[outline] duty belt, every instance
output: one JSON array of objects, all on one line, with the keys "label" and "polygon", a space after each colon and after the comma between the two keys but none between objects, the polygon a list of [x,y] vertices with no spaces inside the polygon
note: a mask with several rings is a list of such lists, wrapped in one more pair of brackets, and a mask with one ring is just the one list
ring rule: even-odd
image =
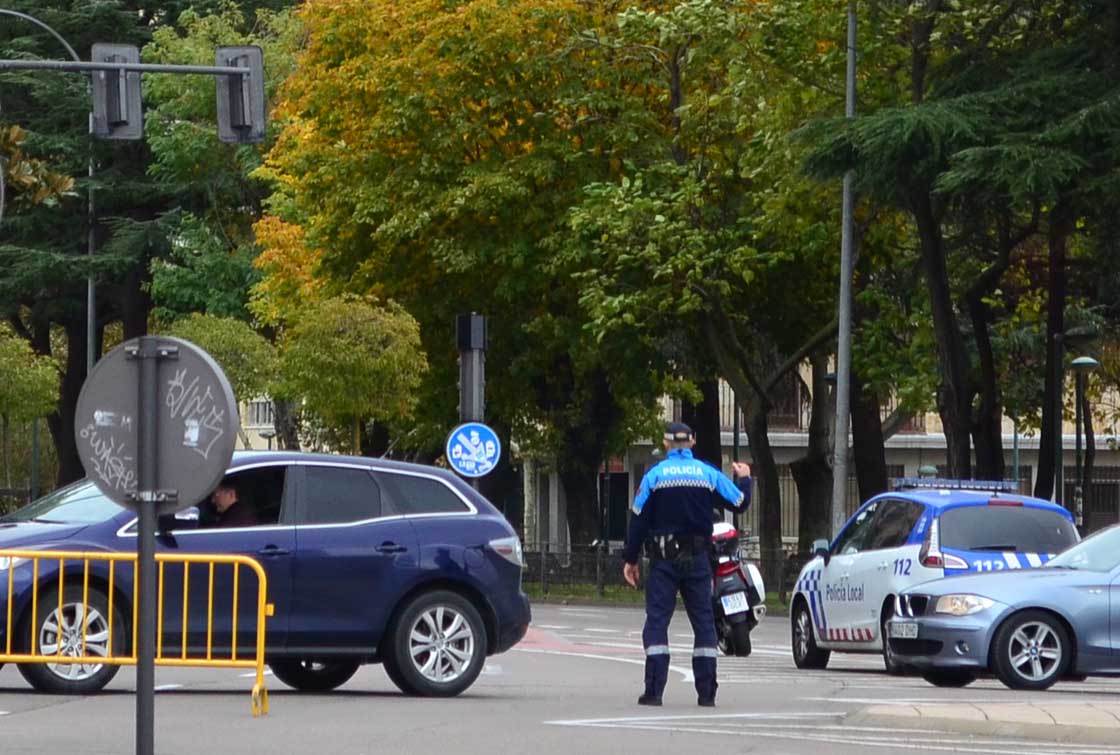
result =
[{"label": "duty belt", "polygon": [[649,537],[646,543],[647,554],[653,560],[675,560],[679,558],[690,558],[691,556],[705,553],[710,546],[710,539],[703,536],[683,535],[655,535]]}]

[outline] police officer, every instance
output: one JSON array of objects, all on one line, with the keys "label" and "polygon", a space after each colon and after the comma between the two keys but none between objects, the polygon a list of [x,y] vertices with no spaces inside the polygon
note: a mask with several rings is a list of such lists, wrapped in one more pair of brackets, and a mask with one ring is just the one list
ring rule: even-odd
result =
[{"label": "police officer", "polygon": [[732,465],[739,482],[734,482],[716,468],[693,457],[694,434],[686,424],[673,422],[668,425],[663,438],[668,457],[647,472],[636,495],[625,550],[624,579],[637,588],[639,549],[644,545],[652,563],[646,585],[646,619],[642,639],[646,654],[644,693],[638,698],[638,704],[660,706],[669,671],[668,627],[675,607],[676,595],[679,589],[695,636],[692,665],[699,706],[715,706],[717,641],[712,605],[712,573],[708,554],[713,530],[712,511],[714,504],[743,511],[750,502],[750,466],[739,462]]}]

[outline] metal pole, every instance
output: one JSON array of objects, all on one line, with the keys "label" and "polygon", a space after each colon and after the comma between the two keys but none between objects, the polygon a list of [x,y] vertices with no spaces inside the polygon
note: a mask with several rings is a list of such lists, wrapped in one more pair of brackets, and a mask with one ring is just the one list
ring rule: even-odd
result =
[{"label": "metal pole", "polygon": [[[87,255],[91,268],[87,278],[87,340],[86,377],[90,375],[96,359],[96,294],[92,268],[95,251],[95,229],[96,217],[94,199],[94,174],[95,170],[92,144],[91,140],[87,171],[88,180],[87,195]],[[93,115],[91,112],[88,119],[88,131],[91,136],[94,132],[94,122]]]},{"label": "metal pole", "polygon": [[40,452],[39,417],[32,422],[32,445],[31,466],[30,499],[33,501],[39,497],[40,457]]},{"label": "metal pole", "polygon": [[[96,329],[95,286],[91,271],[87,278],[86,376],[90,374],[94,362]],[[95,247],[94,226],[95,218],[93,182],[95,171],[91,142],[87,164],[88,185],[87,190],[87,255],[92,263]],[[25,20],[41,28],[50,34],[62,45],[77,64],[82,64],[81,58],[70,44],[55,30],[43,22],[27,14],[0,8],[0,14],[12,16]],[[50,65],[39,66],[35,64],[57,64],[61,61],[7,61],[14,63],[22,63],[24,67],[35,67],[50,68]],[[91,136],[94,132],[93,116],[91,112],[88,119],[88,132]],[[90,90],[91,82],[87,82],[87,94]]]},{"label": "metal pole", "polygon": [[1056,333],[1054,337],[1055,344],[1054,349],[1055,375],[1054,416],[1054,501],[1059,505],[1063,505],[1064,493],[1063,414],[1063,394],[1064,384],[1063,363],[1064,354],[1063,333]]},{"label": "metal pole", "polygon": [[138,532],[137,593],[139,622],[136,694],[136,755],[154,755],[154,666],[157,602],[154,548],[156,524],[158,433],[158,340],[153,337],[141,337],[139,348],[139,397],[137,478],[138,482]]},{"label": "metal pole", "polygon": [[0,70],[50,70],[66,72],[106,71],[186,74],[209,75],[236,75],[246,79],[252,75],[249,68],[230,66],[210,66],[179,64],[153,64],[101,61],[83,62],[75,55],[75,62],[55,60],[32,60],[6,59],[0,60]]},{"label": "metal pole", "polygon": [[1017,485],[1017,489],[1021,492],[1020,471],[1020,442],[1018,420],[1017,415],[1013,415],[1013,475]]},{"label": "metal pole", "polygon": [[[848,488],[848,469],[850,402],[851,336],[852,280],[854,268],[854,198],[853,194],[854,170],[845,172],[843,183],[841,259],[838,324],[836,422],[834,450],[831,531],[833,537],[837,536],[844,523]],[[849,0],[848,9],[846,90],[846,118],[855,118],[857,21],[856,0]]]},{"label": "metal pole", "polygon": [[1076,525],[1080,528],[1083,524],[1083,482],[1082,459],[1082,423],[1083,419],[1082,404],[1084,389],[1084,371],[1076,368],[1075,373],[1075,486],[1074,498]]},{"label": "metal pole", "polygon": [[[736,395],[733,390],[731,393],[732,403],[733,422],[732,427],[732,462],[738,462],[740,453],[739,437],[740,425],[740,414]],[[737,531],[741,531],[743,516],[741,512],[735,511],[732,516],[733,524]]]}]

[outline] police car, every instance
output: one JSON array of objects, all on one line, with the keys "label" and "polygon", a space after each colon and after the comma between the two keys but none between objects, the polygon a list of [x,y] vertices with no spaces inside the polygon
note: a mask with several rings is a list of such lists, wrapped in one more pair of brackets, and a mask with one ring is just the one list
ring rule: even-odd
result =
[{"label": "police car", "polygon": [[791,639],[795,665],[803,669],[821,669],[827,666],[832,651],[882,654],[889,674],[903,671],[883,639],[898,591],[933,579],[967,573],[1033,568],[1041,565],[1080,539],[1069,511],[1051,502],[1008,493],[1016,487],[1014,483],[906,478],[895,482],[895,490],[871,498],[854,514],[831,544],[824,539],[813,543],[814,556],[800,572],[791,603]]}]

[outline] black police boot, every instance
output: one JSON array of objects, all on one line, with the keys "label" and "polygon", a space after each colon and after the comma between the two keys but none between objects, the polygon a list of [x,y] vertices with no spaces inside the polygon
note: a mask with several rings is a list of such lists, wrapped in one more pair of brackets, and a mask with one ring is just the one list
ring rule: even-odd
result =
[{"label": "black police boot", "polygon": [[662,698],[646,693],[638,698],[638,704],[646,706],[662,706]]},{"label": "black police boot", "polygon": [[710,697],[698,697],[698,705],[702,707],[715,707],[715,697],[714,696]]}]

